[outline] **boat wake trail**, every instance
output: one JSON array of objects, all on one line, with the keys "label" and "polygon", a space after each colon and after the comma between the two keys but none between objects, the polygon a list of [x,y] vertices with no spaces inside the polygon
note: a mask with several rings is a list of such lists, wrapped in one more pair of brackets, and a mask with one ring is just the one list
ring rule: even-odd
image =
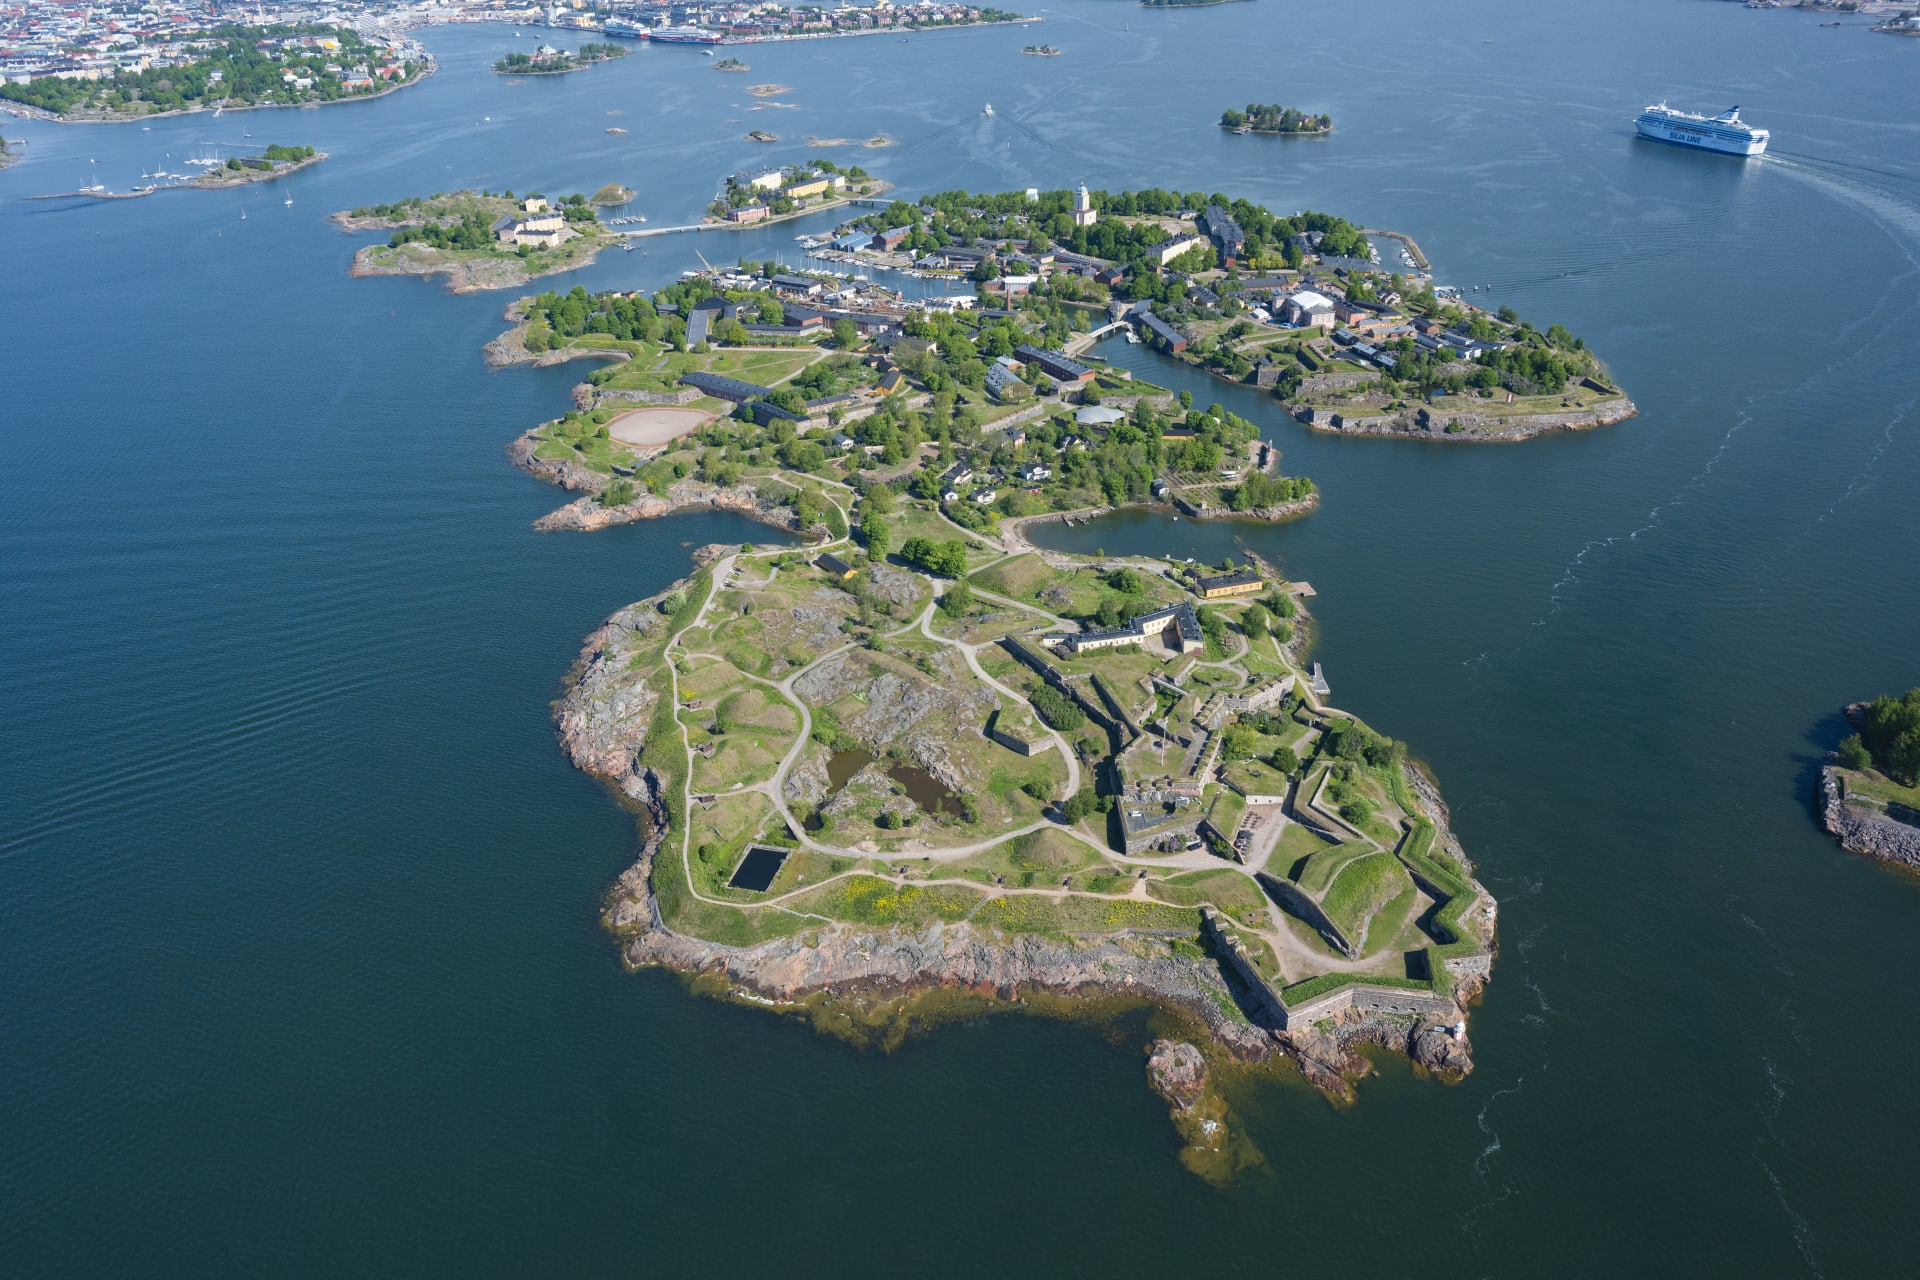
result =
[{"label": "boat wake trail", "polygon": [[1813,1247],[1814,1240],[1812,1230],[1804,1218],[1795,1210],[1786,1197],[1781,1182],[1771,1167],[1763,1159],[1760,1166],[1766,1173],[1792,1232],[1796,1247],[1810,1274],[1816,1277],[1822,1276]]},{"label": "boat wake trail", "polygon": [[1813,521],[1814,527],[1822,524],[1871,480],[1885,455],[1894,442],[1896,429],[1920,403],[1920,395],[1910,398],[1898,408],[1883,430],[1881,438],[1870,454],[1864,466],[1829,507]]},{"label": "boat wake trail", "polygon": [[[1500,1098],[1520,1092],[1525,1080],[1523,1075],[1511,1086],[1497,1090],[1486,1099],[1476,1116],[1476,1123],[1487,1141],[1473,1162],[1472,1172],[1475,1182],[1485,1187],[1488,1183],[1493,1161],[1504,1147],[1498,1132],[1488,1121],[1489,1111]],[[1483,1200],[1469,1207],[1461,1216],[1461,1229],[1463,1234],[1471,1236],[1477,1235],[1480,1215],[1518,1194],[1518,1188],[1510,1181],[1504,1181]]]},{"label": "boat wake trail", "polygon": [[1841,174],[1836,167],[1810,160],[1781,155],[1773,155],[1762,158],[1766,167],[1857,207],[1869,214],[1878,225],[1897,241],[1910,261],[1916,261],[1914,251],[1920,248],[1920,205],[1880,186]]},{"label": "boat wake trail", "polygon": [[1727,454],[1734,440],[1752,421],[1752,410],[1757,397],[1749,397],[1703,467],[1679,487],[1669,498],[1650,509],[1641,525],[1625,533],[1591,540],[1584,544],[1563,569],[1562,575],[1549,589],[1549,607],[1532,625],[1537,628],[1545,626],[1566,607],[1563,593],[1581,581],[1581,572],[1592,554],[1637,541],[1640,536],[1656,529],[1666,514],[1682,505],[1708,482],[1717,466]]}]

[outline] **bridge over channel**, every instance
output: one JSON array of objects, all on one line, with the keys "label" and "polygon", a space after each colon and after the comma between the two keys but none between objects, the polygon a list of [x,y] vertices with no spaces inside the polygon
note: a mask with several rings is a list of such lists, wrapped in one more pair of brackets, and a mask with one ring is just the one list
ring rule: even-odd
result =
[{"label": "bridge over channel", "polygon": [[1130,327],[1126,320],[1119,320],[1074,337],[1065,344],[1064,353],[1069,356],[1077,356],[1088,350],[1100,339],[1111,334],[1126,330]]}]

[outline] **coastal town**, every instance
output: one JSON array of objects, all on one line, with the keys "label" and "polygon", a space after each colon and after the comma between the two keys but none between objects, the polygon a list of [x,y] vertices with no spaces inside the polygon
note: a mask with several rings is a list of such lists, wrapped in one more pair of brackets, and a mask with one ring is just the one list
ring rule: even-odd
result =
[{"label": "coastal town", "polygon": [[[817,269],[733,268],[691,272],[686,285],[698,294],[655,313],[644,297],[620,302],[650,309],[643,331],[674,352],[718,345],[863,351],[879,384],[923,398],[947,394],[982,422],[1027,421],[1060,406],[1116,418],[1143,396],[1140,383],[1093,351],[1103,337],[1143,342],[1223,379],[1270,393],[1293,418],[1315,430],[1461,441],[1507,441],[1619,421],[1636,411],[1583,341],[1556,324],[1539,330],[1510,309],[1475,305],[1469,291],[1434,284],[1411,239],[1388,240],[1404,258],[1399,270],[1383,265],[1371,234],[1335,216],[1310,212],[1281,218],[1247,203],[1164,191],[943,192],[914,202],[873,198],[880,185],[863,169],[816,161],[737,172],[725,181],[703,224],[717,231],[852,203],[869,209],[835,229],[800,237]],[[1130,490],[1209,511],[1274,508],[1276,501],[1243,478],[1273,464],[1230,441],[1211,495],[1167,477],[1134,477]],[[587,300],[581,330],[569,334],[532,322],[530,336],[580,355],[651,363],[659,351],[606,345],[604,296]],[[843,388],[788,409],[830,439],[854,410]],[[892,271],[942,281],[950,292],[910,299],[871,280]],[[616,387],[672,394],[655,369],[610,368],[595,376]],[[751,384],[714,412],[769,403],[770,388]],[[420,271],[442,269],[442,262],[420,257]]]},{"label": "coastal town", "polygon": [[432,73],[433,60],[421,44],[376,22],[315,24],[306,10],[240,24],[182,6],[156,5],[95,22],[79,11],[30,6],[0,14],[0,107],[22,114],[64,119],[112,121],[169,112],[317,103],[378,94]]},{"label": "coastal town", "polygon": [[6,92],[44,80],[110,84],[117,78],[189,67],[226,41],[237,25],[268,30],[275,41],[322,24],[376,46],[379,54],[308,77],[323,96],[332,81],[342,93],[365,92],[367,79],[389,84],[412,76],[393,69],[431,67],[431,55],[406,33],[432,24],[494,22],[665,43],[730,44],[932,30],[949,27],[1038,21],[1015,13],[984,6],[933,2],[791,7],[761,2],[553,5],[381,3],[376,0],[341,0],[319,15],[308,5],[273,4],[223,14],[219,7],[176,0],[139,0],[108,12],[35,3],[0,9],[0,100],[59,113],[36,96]]}]

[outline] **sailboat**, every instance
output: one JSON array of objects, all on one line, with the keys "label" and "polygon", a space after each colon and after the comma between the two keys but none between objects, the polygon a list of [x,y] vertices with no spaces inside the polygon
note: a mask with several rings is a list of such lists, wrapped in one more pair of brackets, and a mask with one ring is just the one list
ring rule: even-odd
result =
[{"label": "sailboat", "polygon": [[247,216],[247,211],[243,208],[240,216],[242,220],[246,220]]}]

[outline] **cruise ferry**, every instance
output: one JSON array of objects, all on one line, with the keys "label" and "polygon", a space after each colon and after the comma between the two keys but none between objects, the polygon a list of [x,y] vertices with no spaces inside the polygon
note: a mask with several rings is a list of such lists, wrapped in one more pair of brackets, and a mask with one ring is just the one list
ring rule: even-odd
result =
[{"label": "cruise ferry", "polygon": [[630,19],[619,17],[611,17],[604,23],[604,35],[633,39],[647,39],[650,34],[650,28]]},{"label": "cruise ferry", "polygon": [[1643,136],[1666,142],[1733,155],[1756,156],[1765,152],[1770,137],[1769,130],[1752,128],[1740,119],[1738,106],[1713,117],[1675,110],[1661,103],[1646,108],[1637,120],[1638,132]]},{"label": "cruise ferry", "polygon": [[657,43],[717,44],[722,41],[722,33],[699,27],[663,27],[654,28],[650,34],[651,41]]}]

